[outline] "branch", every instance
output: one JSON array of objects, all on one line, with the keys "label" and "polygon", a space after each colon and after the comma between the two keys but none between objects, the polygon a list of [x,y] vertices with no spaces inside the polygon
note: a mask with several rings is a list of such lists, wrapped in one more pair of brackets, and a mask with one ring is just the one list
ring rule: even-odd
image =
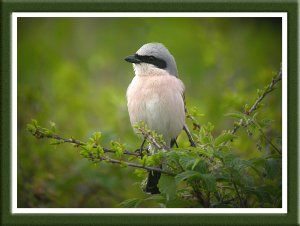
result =
[{"label": "branch", "polygon": [[232,173],[231,175],[230,173],[231,177],[231,180],[233,184],[234,188],[236,192],[240,203],[240,207],[244,207],[243,208],[245,207],[242,199],[240,195],[239,191],[235,182],[233,179]]},{"label": "branch", "polygon": [[143,128],[137,128],[139,131],[144,137],[145,138],[149,140],[155,147],[163,151],[167,151],[171,149],[167,146],[162,144],[161,146],[151,134],[150,132]]},{"label": "branch", "polygon": [[[175,176],[176,174],[166,171],[163,170],[159,168],[154,167],[146,166],[139,164],[118,160],[112,158],[101,156],[97,156],[91,153],[89,153],[89,159],[93,161],[97,161],[97,160],[110,162],[111,163],[116,164],[125,165],[136,168],[144,169],[148,171],[154,171],[158,172],[172,176]],[[73,138],[69,139],[67,139],[55,134],[47,134],[41,129],[37,128],[34,133],[32,133],[36,138],[40,139],[47,138],[62,141],[62,143],[70,143],[75,144],[78,148],[78,146],[82,147],[86,145],[86,143],[80,141]],[[124,153],[123,154],[137,157],[141,156],[137,153],[131,152],[126,150],[122,152]],[[104,153],[116,153],[116,151],[110,149],[104,148],[103,149]],[[97,148],[99,146],[94,144],[93,148]]]},{"label": "branch", "polygon": [[[271,82],[261,95],[258,98],[255,102],[250,109],[250,110],[244,112],[244,114],[248,115],[248,116],[252,114],[257,109],[259,105],[266,96],[266,95],[274,90],[275,86],[278,82],[282,80],[282,71],[281,68],[276,77],[273,77]],[[241,126],[242,125],[235,125],[234,129],[230,132],[233,134],[235,134],[237,131]]]},{"label": "branch", "polygon": [[114,164],[119,164],[123,165],[124,164],[131,167],[137,168],[144,169],[148,171],[154,171],[158,172],[172,176],[175,176],[176,174],[166,171],[163,170],[159,168],[146,166],[130,162],[122,161],[106,157],[96,156],[92,154],[89,155],[91,156],[89,156],[91,160],[94,160],[107,161]]},{"label": "branch", "polygon": [[186,116],[189,120],[190,118],[193,124],[193,130],[200,130],[201,128],[200,124],[199,123],[194,116],[191,116],[193,115],[189,113],[187,109],[186,112]]},{"label": "branch", "polygon": [[274,90],[274,85],[275,87],[276,83],[282,80],[282,73],[281,68],[280,70],[276,77],[272,79],[272,81],[269,85],[267,89],[262,93],[247,113],[246,111],[245,114],[249,115],[256,110],[259,104],[264,98],[267,94]]},{"label": "branch", "polygon": [[282,154],[280,150],[273,144],[271,140],[267,138],[267,137],[261,128],[259,128],[259,130],[263,137],[273,148],[277,153],[281,155]]},{"label": "branch", "polygon": [[[37,128],[35,132],[33,135],[39,139],[48,138],[58,140],[63,142],[64,143],[71,143],[76,145],[77,146],[83,146],[87,144],[85,143],[80,141],[73,138],[68,139],[66,138],[60,137],[59,135],[53,134],[45,134],[42,130],[38,129]],[[128,155],[139,157],[140,155],[137,153],[125,150],[124,152],[123,150],[123,154]],[[104,148],[103,147],[103,151],[106,153],[116,153],[116,151],[110,149]],[[97,148],[97,145],[94,145],[93,148]]]}]

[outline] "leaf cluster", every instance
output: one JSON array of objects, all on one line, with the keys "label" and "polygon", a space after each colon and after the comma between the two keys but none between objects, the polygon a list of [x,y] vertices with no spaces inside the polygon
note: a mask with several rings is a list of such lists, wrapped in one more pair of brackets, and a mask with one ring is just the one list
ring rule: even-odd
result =
[{"label": "leaf cluster", "polygon": [[[159,151],[151,156],[144,156],[142,164],[151,165],[163,164],[164,169],[175,173],[175,176],[166,175],[162,175],[158,184],[161,195],[154,197],[155,201],[149,197],[142,199],[131,199],[121,203],[121,207],[142,207],[147,202],[155,202],[157,206],[170,207],[233,207],[237,208],[244,207],[281,207],[281,155],[277,152],[263,155],[259,157],[244,159],[233,152],[232,141],[239,138],[239,137],[230,131],[225,131],[215,137],[213,135],[213,126],[210,122],[194,133],[198,147],[178,148],[172,148],[169,152]],[[262,121],[258,121],[255,115],[252,117],[239,113],[227,114],[239,119],[239,123],[243,124],[243,128],[251,127],[252,133],[260,133]]]}]

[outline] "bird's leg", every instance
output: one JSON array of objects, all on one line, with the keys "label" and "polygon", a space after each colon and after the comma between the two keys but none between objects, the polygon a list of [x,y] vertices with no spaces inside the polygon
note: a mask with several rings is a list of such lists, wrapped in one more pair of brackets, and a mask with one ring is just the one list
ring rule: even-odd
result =
[{"label": "bird's leg", "polygon": [[186,125],[184,125],[183,128],[187,135],[189,140],[192,147],[196,147],[196,146],[191,134]]},{"label": "bird's leg", "polygon": [[177,143],[176,138],[175,138],[171,140],[170,147],[172,148],[174,145],[175,144],[177,148],[179,147]]},{"label": "bird's leg", "polygon": [[144,145],[146,141],[146,139],[144,139],[139,149],[136,150],[137,153],[138,151],[141,157],[142,160],[143,156],[143,153]]},{"label": "bird's leg", "polygon": [[177,148],[179,148],[179,147],[176,140],[174,142]]}]

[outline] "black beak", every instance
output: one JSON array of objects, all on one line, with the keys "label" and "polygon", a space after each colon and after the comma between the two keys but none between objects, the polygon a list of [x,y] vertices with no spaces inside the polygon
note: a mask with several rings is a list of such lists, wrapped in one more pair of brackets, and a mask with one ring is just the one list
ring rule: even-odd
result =
[{"label": "black beak", "polygon": [[129,55],[131,56],[127,56],[125,59],[125,61],[132,63],[141,63],[141,59],[140,61],[136,56],[137,55]]}]

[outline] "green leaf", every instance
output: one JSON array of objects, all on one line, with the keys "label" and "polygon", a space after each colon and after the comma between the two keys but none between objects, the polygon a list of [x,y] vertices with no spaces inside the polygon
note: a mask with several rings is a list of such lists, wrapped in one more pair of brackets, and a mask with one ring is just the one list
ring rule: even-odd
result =
[{"label": "green leaf", "polygon": [[230,174],[229,174],[225,172],[222,172],[224,173],[220,175],[216,175],[215,177],[216,181],[221,182],[230,182],[231,184],[231,178]]},{"label": "green leaf", "polygon": [[177,184],[182,181],[187,179],[198,178],[202,181],[205,187],[208,191],[215,191],[216,189],[216,178],[210,174],[202,174],[198,172],[194,171],[185,171],[175,176],[175,180]]},{"label": "green leaf", "polygon": [[242,160],[241,164],[246,167],[252,168],[254,171],[260,175],[261,173],[257,168],[254,163],[250,160]]},{"label": "green leaf", "polygon": [[191,202],[187,200],[181,199],[177,199],[177,198],[173,200],[170,200],[170,201],[166,203],[166,207],[169,208],[186,208],[191,206]]},{"label": "green leaf", "polygon": [[50,129],[52,133],[55,133],[56,131],[56,124],[53,122],[51,121],[49,122],[50,126],[51,129]]},{"label": "green leaf", "polygon": [[177,184],[182,181],[193,177],[201,177],[201,174],[199,172],[193,171],[185,171],[175,176],[175,178],[176,184]]},{"label": "green leaf", "polygon": [[92,143],[88,143],[85,145],[81,147],[84,147],[87,151],[91,151],[93,147],[93,144]]},{"label": "green leaf", "polygon": [[145,176],[145,171],[141,169],[135,169],[134,172],[135,175],[140,178],[144,178]]},{"label": "green leaf", "polygon": [[265,163],[266,164],[265,167],[267,175],[268,178],[273,179],[277,176],[280,171],[281,173],[281,170],[279,166],[279,161],[275,159],[267,159]]},{"label": "green leaf", "polygon": [[252,161],[248,160],[244,160],[237,156],[233,154],[226,154],[223,159],[226,166],[239,172],[243,169],[248,167],[254,169],[255,171],[259,171],[255,168],[255,166]]},{"label": "green leaf", "polygon": [[192,165],[192,170],[196,169],[195,168],[201,160],[202,159],[198,158],[194,161],[193,167]]},{"label": "green leaf", "polygon": [[93,141],[95,144],[99,144],[101,136],[102,136],[101,132],[95,132],[92,137]]},{"label": "green leaf", "polygon": [[218,146],[221,144],[230,140],[232,140],[237,137],[237,136],[230,133],[224,133],[222,134],[216,138],[214,143],[217,147]]},{"label": "green leaf", "polygon": [[49,144],[52,145],[58,145],[64,143],[64,141],[62,140],[57,140],[53,141]]},{"label": "green leaf", "polygon": [[260,202],[263,202],[261,203],[268,201],[266,202],[271,202],[272,200],[271,196],[270,195],[269,191],[267,191],[264,189],[265,187],[258,188],[254,187],[245,187],[243,190],[247,193],[254,195],[258,198]]},{"label": "green leaf", "polygon": [[258,167],[264,167],[266,159],[262,158],[253,158],[249,160],[253,166]]},{"label": "green leaf", "polygon": [[251,109],[250,108],[249,104],[245,104],[244,109],[245,112],[247,112]]},{"label": "green leaf", "polygon": [[260,96],[261,96],[262,92],[262,90],[258,89],[257,90],[257,95]]},{"label": "green leaf", "polygon": [[27,124],[27,129],[30,133],[35,134],[36,130],[36,127],[35,126],[31,124]]},{"label": "green leaf", "polygon": [[195,161],[195,157],[190,155],[184,155],[180,156],[179,162],[182,167],[186,170],[191,168],[193,165]]},{"label": "green leaf", "polygon": [[170,163],[178,164],[179,162],[179,154],[175,151],[168,151],[170,152],[166,152],[166,154],[167,162]]},{"label": "green leaf", "polygon": [[228,113],[224,115],[230,117],[231,117],[239,119],[244,119],[245,118],[245,114],[244,114],[240,112],[235,112],[233,113]]},{"label": "green leaf", "polygon": [[33,119],[31,121],[32,125],[36,128],[38,127],[38,123],[37,120]]},{"label": "green leaf", "polygon": [[159,194],[155,194],[157,195],[152,195],[144,199],[143,201],[155,200],[156,201],[164,201],[165,199],[165,197]]},{"label": "green leaf", "polygon": [[115,152],[115,154],[119,157],[121,157],[123,154],[124,149],[125,151],[125,145],[120,143],[116,141],[111,141],[111,147]]},{"label": "green leaf", "polygon": [[126,162],[122,161],[120,163],[120,167],[125,168],[128,166]]},{"label": "green leaf", "polygon": [[44,131],[43,132],[45,136],[48,136],[53,135],[53,132],[50,130],[46,128],[43,128]]},{"label": "green leaf", "polygon": [[[150,156],[147,156],[147,157],[146,161],[147,165],[153,166],[161,164],[161,160],[163,157],[163,152],[160,151]],[[145,154],[144,156],[146,156]]]},{"label": "green leaf", "polygon": [[97,155],[103,157],[104,155],[104,149],[100,146],[98,145],[96,149]]},{"label": "green leaf", "polygon": [[207,190],[212,192],[216,190],[216,179],[213,175],[209,174],[199,174],[201,175],[201,179],[204,183],[204,185]]},{"label": "green leaf", "polygon": [[85,158],[88,158],[89,157],[89,153],[87,149],[83,146],[82,145],[82,149],[80,151],[80,155]]},{"label": "green leaf", "polygon": [[131,198],[133,199],[129,199],[124,201],[119,204],[120,207],[125,208],[135,208],[139,206],[139,205],[142,201],[141,199],[135,198]]},{"label": "green leaf", "polygon": [[173,199],[175,197],[176,191],[176,186],[174,177],[165,175],[162,175],[159,181],[158,186],[159,189],[161,193],[166,195],[166,199],[169,200]]},{"label": "green leaf", "polygon": [[199,113],[199,109],[196,107],[192,107],[188,109],[189,114],[190,114],[195,117],[200,117],[205,115],[201,113]]},{"label": "green leaf", "polygon": [[[200,159],[200,161],[197,161],[198,162],[195,166],[193,170],[199,172],[203,174],[204,173],[208,173],[209,171],[209,167],[206,161],[205,161],[199,158],[199,159],[196,159],[199,160]],[[196,163],[196,161],[195,162]]]},{"label": "green leaf", "polygon": [[203,125],[203,129],[204,127],[207,132],[212,132],[214,129],[214,125],[212,123],[208,122],[207,124]]},{"label": "green leaf", "polygon": [[206,131],[206,127],[202,126],[199,132],[199,139],[202,144],[206,144],[210,143],[210,142],[212,138],[212,137],[211,133],[207,130]]},{"label": "green leaf", "polygon": [[275,120],[267,119],[263,119],[259,121],[257,121],[257,124],[261,127],[259,128],[264,128],[272,126],[271,125],[274,121]]},{"label": "green leaf", "polygon": [[204,149],[200,147],[189,147],[188,149],[198,154],[198,155],[202,155],[210,157],[214,156],[213,155],[213,150],[208,148]]}]

